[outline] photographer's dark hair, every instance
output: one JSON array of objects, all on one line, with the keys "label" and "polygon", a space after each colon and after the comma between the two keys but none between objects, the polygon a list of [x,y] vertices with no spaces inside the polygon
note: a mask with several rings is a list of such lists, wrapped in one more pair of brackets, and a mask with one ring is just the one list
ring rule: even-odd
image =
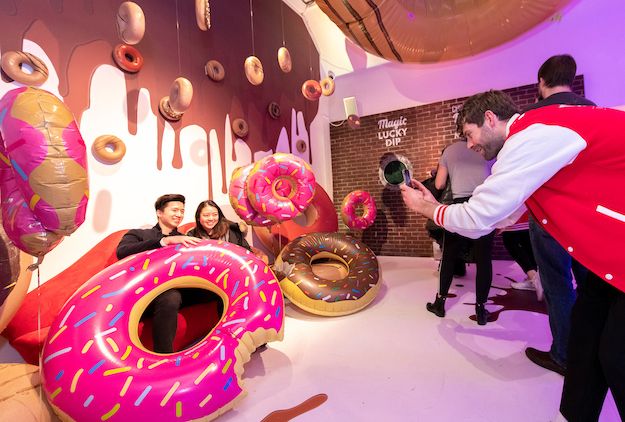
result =
[{"label": "photographer's dark hair", "polygon": [[541,66],[538,71],[538,82],[542,78],[546,86],[550,88],[558,86],[565,86],[572,87],[576,72],[576,63],[573,57],[567,54],[555,55],[546,60]]},{"label": "photographer's dark hair", "polygon": [[158,197],[154,205],[156,211],[162,211],[166,207],[169,202],[180,202],[185,203],[185,197],[180,194],[166,194]]},{"label": "photographer's dark hair", "polygon": [[457,120],[457,130],[460,136],[464,136],[463,131],[463,127],[464,123],[475,124],[480,128],[484,123],[485,113],[488,109],[493,112],[500,120],[507,120],[517,113],[519,113],[519,109],[510,96],[502,91],[491,90],[486,92],[475,95],[466,100],[462,108],[459,112]]}]

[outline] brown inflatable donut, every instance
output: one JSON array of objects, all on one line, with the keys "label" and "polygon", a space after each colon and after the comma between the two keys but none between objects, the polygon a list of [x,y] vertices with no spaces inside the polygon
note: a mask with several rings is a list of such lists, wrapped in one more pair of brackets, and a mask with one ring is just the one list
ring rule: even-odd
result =
[{"label": "brown inflatable donut", "polygon": [[264,73],[262,64],[260,60],[255,56],[250,56],[245,60],[244,67],[246,76],[249,82],[253,85],[258,85],[262,83],[264,78]]},{"label": "brown inflatable donut", "polygon": [[119,6],[117,16],[117,29],[120,40],[129,45],[134,45],[140,42],[144,35],[145,31],[145,17],[143,11],[140,6],[135,3],[130,1],[126,1]]},{"label": "brown inflatable donut", "polygon": [[305,98],[311,101],[315,101],[319,99],[322,93],[321,85],[318,81],[310,79],[306,81],[302,86],[302,93]]},{"label": "brown inflatable donut", "polygon": [[296,142],[296,150],[301,154],[305,153],[307,149],[307,145],[305,141],[302,139],[298,139]]},{"label": "brown inflatable donut", "polygon": [[195,0],[195,6],[196,22],[199,28],[203,31],[207,31],[211,26],[211,22],[210,7],[209,0]]},{"label": "brown inflatable donut", "polygon": [[292,63],[290,54],[289,50],[285,47],[281,47],[278,51],[278,63],[281,70],[285,73],[289,73],[292,69]]},{"label": "brown inflatable donut", "polygon": [[170,102],[170,96],[165,96],[160,100],[159,105],[159,111],[164,118],[171,121],[177,121],[181,119],[184,113],[178,113],[172,109]]},{"label": "brown inflatable donut", "polygon": [[[350,314],[367,306],[376,296],[380,288],[378,263],[375,254],[363,243],[353,237],[338,233],[313,233],[298,237],[286,246],[275,261],[274,267],[285,272],[285,276],[280,282],[283,293],[295,305],[311,313],[327,316],[336,316]],[[348,268],[348,274],[339,279],[324,279],[313,272],[314,263],[322,259],[330,261]]]},{"label": "brown inflatable donut", "polygon": [[223,80],[225,76],[225,70],[223,66],[219,61],[215,60],[211,60],[206,63],[205,68],[205,73],[208,77],[214,81],[218,82]]},{"label": "brown inflatable donut", "polygon": [[127,72],[131,73],[135,73],[139,72],[143,65],[144,61],[143,57],[139,51],[135,47],[125,44],[119,44],[114,48],[113,52],[113,56],[114,60],[118,67]]},{"label": "brown inflatable donut", "polygon": [[96,138],[92,146],[92,153],[97,160],[105,164],[115,164],[122,160],[126,152],[126,147],[123,141],[114,135],[103,135]]},{"label": "brown inflatable donut", "polygon": [[[45,63],[33,54],[20,51],[8,51],[2,55],[1,62],[2,70],[13,80],[22,84],[32,86],[40,86],[48,79],[48,69]],[[30,74],[26,73],[21,69],[22,64],[28,64],[34,71]]]},{"label": "brown inflatable donut", "polygon": [[320,83],[321,88],[322,92],[322,95],[327,96],[329,96],[333,94],[335,90],[335,83],[333,79],[334,78],[327,77],[323,79],[322,79]]},{"label": "brown inflatable donut", "polygon": [[276,102],[270,102],[268,106],[268,112],[271,118],[276,119],[280,118],[281,112],[280,107],[278,103]]},{"label": "brown inflatable donut", "polygon": [[236,118],[232,123],[232,129],[235,134],[236,135],[240,138],[244,138],[248,135],[249,129],[247,122],[244,119],[240,118]]}]

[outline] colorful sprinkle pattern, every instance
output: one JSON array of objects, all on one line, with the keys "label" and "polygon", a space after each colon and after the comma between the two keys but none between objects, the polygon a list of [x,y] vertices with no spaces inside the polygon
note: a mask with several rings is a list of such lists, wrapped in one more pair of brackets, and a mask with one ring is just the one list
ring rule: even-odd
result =
[{"label": "colorful sprinkle pattern", "polygon": [[276,153],[256,162],[247,180],[247,189],[248,197],[254,209],[275,223],[292,219],[307,208],[314,196],[316,183],[314,174],[309,164],[295,155],[282,153]]},{"label": "colorful sprinkle pattern", "polygon": [[[377,215],[377,210],[374,198],[366,191],[360,190],[355,190],[348,194],[343,200],[341,206],[341,216],[344,223],[351,229],[366,229],[374,223]],[[363,208],[363,215],[361,216],[356,215],[357,209],[361,204]]]},{"label": "colorful sprinkle pattern", "polygon": [[[337,233],[314,233],[301,236],[288,244],[281,253],[278,261],[294,265],[288,277],[309,299],[322,300],[328,302],[335,302],[349,300],[358,300],[379,282],[379,272],[377,259],[374,253],[363,243],[352,237]],[[344,279],[336,280],[328,280],[320,278],[313,273],[311,263],[313,256],[323,252],[337,256],[349,266],[349,272]]]},{"label": "colorful sprinkle pattern", "polygon": [[34,87],[21,87],[8,92],[0,100],[0,188],[2,195],[3,225],[8,236],[17,247],[33,255],[45,254],[56,245],[62,236],[72,234],[84,221],[88,198],[86,147],[71,112],[62,101],[49,92]]},{"label": "colorful sprinkle pattern", "polygon": [[[86,421],[192,420],[208,416],[231,403],[243,390],[235,370],[237,356],[242,357],[242,337],[249,332],[266,332],[268,340],[281,338],[284,314],[283,297],[276,279],[269,267],[244,248],[226,242],[210,240],[192,248],[170,246],[132,256],[111,266],[88,281],[66,303],[51,328],[42,356],[44,388],[50,402],[75,420]],[[222,319],[205,339],[188,349],[174,354],[160,355],[145,351],[132,342],[129,332],[138,328],[131,327],[129,317],[136,302],[155,288],[184,276],[198,276],[228,297]]]}]

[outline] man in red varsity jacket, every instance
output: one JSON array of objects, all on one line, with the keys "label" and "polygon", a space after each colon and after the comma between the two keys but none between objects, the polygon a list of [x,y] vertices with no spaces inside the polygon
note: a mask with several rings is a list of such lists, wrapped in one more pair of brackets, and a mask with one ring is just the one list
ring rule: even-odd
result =
[{"label": "man in red varsity jacket", "polygon": [[598,419],[607,390],[611,390],[621,417],[625,418],[625,234],[625,112],[589,106],[553,105],[529,111],[521,115],[508,95],[499,91],[490,91],[470,97],[465,103],[459,119],[468,147],[482,154],[487,160],[497,157],[491,176],[475,190],[471,199],[464,204],[440,205],[418,181],[412,180],[415,190],[402,185],[402,195],[408,207],[434,221],[447,230],[474,238],[514,222],[528,209],[545,230],[557,240],[572,256],[589,270],[588,280],[580,286],[573,311],[566,372],[560,411],[570,421],[590,421]]}]

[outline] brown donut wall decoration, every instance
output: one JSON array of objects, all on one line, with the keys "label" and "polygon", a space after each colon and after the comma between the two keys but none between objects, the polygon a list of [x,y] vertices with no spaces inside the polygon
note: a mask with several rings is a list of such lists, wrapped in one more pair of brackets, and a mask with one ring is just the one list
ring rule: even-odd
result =
[{"label": "brown donut wall decoration", "polygon": [[260,60],[255,56],[250,56],[245,60],[244,67],[245,73],[248,80],[252,85],[259,85],[263,82],[264,78],[264,72],[262,64]]},{"label": "brown donut wall decoration", "polygon": [[162,98],[159,104],[159,111],[164,118],[171,121],[177,121],[181,119],[184,114],[190,107],[193,96],[193,88],[191,82],[187,79],[179,76],[172,84],[170,88],[170,95]]},{"label": "brown donut wall decoration", "polygon": [[307,100],[311,101],[315,101],[319,99],[322,94],[322,90],[321,86],[319,82],[311,79],[304,82],[301,89],[303,95]]},{"label": "brown donut wall decoration", "polygon": [[105,164],[115,164],[121,161],[125,155],[126,151],[125,143],[119,138],[113,135],[103,135],[96,138],[92,146],[92,154],[97,160]]},{"label": "brown donut wall decoration", "polygon": [[268,113],[272,119],[277,119],[279,118],[281,114],[281,110],[279,104],[276,102],[270,102],[268,106]]},{"label": "brown donut wall decoration", "polygon": [[200,30],[207,31],[211,26],[211,21],[210,4],[209,0],[195,0],[195,10],[196,22]]},{"label": "brown donut wall decoration", "polygon": [[219,61],[215,60],[209,60],[205,66],[205,74],[212,80],[216,82],[222,81],[225,77],[225,70],[223,66]]},{"label": "brown donut wall decoration", "polygon": [[307,145],[305,141],[301,139],[298,139],[296,142],[295,147],[296,145],[296,150],[301,154],[305,153],[307,150]]},{"label": "brown donut wall decoration", "polygon": [[145,32],[145,17],[143,11],[140,6],[130,0],[122,3],[119,7],[117,15],[117,31],[120,39],[124,44],[135,45],[141,41]]},{"label": "brown donut wall decoration", "polygon": [[113,58],[118,67],[123,70],[130,73],[136,73],[140,71],[144,63],[144,59],[138,49],[132,46],[125,44],[118,44],[113,51]]},{"label": "brown donut wall decoration", "polygon": [[242,139],[246,137],[247,136],[249,131],[249,127],[247,123],[244,119],[240,118],[236,118],[232,123],[232,129],[236,136]]},{"label": "brown donut wall decoration", "polygon": [[285,47],[281,47],[278,51],[278,63],[281,70],[285,73],[289,73],[292,69],[292,65],[291,56],[289,50]]},{"label": "brown donut wall decoration", "polygon": [[[43,61],[33,54],[20,51],[8,51],[2,54],[1,63],[2,70],[14,81],[30,86],[39,86],[46,82],[49,72],[47,66]],[[30,74],[24,72],[21,68],[22,64],[26,64],[32,68],[32,73]]]},{"label": "brown donut wall decoration", "polygon": [[330,77],[326,77],[320,81],[321,91],[322,89],[322,95],[327,96],[329,96],[333,94],[335,90],[335,84],[334,79]]}]

